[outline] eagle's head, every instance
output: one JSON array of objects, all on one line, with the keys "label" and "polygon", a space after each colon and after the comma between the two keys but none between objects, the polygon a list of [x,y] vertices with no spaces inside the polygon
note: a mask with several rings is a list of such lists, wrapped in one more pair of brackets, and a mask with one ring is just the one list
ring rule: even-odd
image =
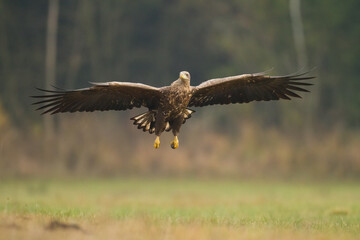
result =
[{"label": "eagle's head", "polygon": [[179,75],[179,77],[182,81],[189,82],[190,80],[190,76],[189,72],[185,71],[181,71]]}]

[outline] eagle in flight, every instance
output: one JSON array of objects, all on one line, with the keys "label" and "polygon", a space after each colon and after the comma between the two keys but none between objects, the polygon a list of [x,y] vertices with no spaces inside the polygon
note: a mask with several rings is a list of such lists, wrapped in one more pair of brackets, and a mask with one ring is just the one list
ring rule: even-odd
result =
[{"label": "eagle in flight", "polygon": [[250,74],[245,74],[208,80],[197,86],[190,86],[190,74],[186,71],[181,71],[178,78],[169,86],[158,88],[139,83],[119,82],[91,83],[92,87],[74,90],[67,90],[57,89],[53,91],[51,90],[37,89],[47,93],[43,95],[31,96],[40,100],[32,104],[41,106],[35,110],[43,110],[42,114],[48,113],[53,114],[67,112],[87,112],[113,110],[126,110],[135,107],[146,107],[149,111],[131,118],[138,129],[142,129],[144,132],[155,133],[156,137],[154,144],[155,149],[160,147],[160,135],[165,131],[172,131],[174,139],[171,143],[171,148],[176,149],[179,145],[178,136],[181,126],[186,120],[190,118],[193,111],[188,107],[200,107],[217,104],[246,103],[253,101],[266,101],[284,99],[290,100],[291,97],[302,98],[295,92],[310,92],[302,87],[312,85],[312,84],[305,81],[315,77],[310,76],[306,76],[307,72],[303,73],[299,73],[283,76],[269,76],[264,73]]}]

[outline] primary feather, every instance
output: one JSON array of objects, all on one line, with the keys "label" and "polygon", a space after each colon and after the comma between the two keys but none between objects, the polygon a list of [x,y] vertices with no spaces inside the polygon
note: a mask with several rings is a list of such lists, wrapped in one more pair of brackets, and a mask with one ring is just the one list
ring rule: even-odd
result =
[{"label": "primary feather", "polygon": [[304,76],[306,73],[283,76],[268,76],[261,73],[259,74],[246,74],[222,78],[212,79],[204,82],[197,86],[192,88],[193,93],[189,105],[190,106],[200,107],[210,105],[219,104],[242,103],[247,103],[253,101],[264,101],[284,99],[290,100],[293,97],[302,98],[295,91],[309,92],[301,86],[308,86],[313,84],[304,82],[302,80],[308,80],[315,77],[308,77]]},{"label": "primary feather", "polygon": [[143,84],[138,83],[116,82],[110,82],[106,83],[92,83],[94,87],[74,90],[63,90],[51,91],[42,89],[38,89],[51,94],[34,96],[32,97],[43,99],[32,104],[44,104],[36,110],[43,110],[42,114],[49,113],[53,114],[63,112],[84,112],[82,111],[91,112],[97,110],[101,111],[112,110],[122,110],[131,109],[134,107],[147,107],[151,109],[156,109],[159,103],[160,96],[160,92],[158,88],[153,87]]}]

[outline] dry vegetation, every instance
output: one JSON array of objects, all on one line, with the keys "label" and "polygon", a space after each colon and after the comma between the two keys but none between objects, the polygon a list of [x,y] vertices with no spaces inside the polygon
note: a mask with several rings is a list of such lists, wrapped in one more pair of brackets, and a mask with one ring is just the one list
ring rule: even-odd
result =
[{"label": "dry vegetation", "polygon": [[52,218],[47,217],[33,216],[28,218],[19,217],[7,218],[5,222],[16,222],[18,225],[10,224],[3,224],[0,228],[0,239],[32,239],[36,240],[47,239],[61,240],[66,239],[70,240],[91,239],[125,239],[129,240],[160,239],[169,239],[180,240],[187,239],[191,240],[224,239],[241,239],[256,240],[254,239],[285,240],[291,239],[298,240],[308,239],[347,240],[352,240],[357,239],[354,235],[345,233],[341,234],[329,233],[322,233],[307,231],[303,232],[284,229],[273,229],[265,228],[261,229],[254,227],[245,227],[219,226],[196,224],[166,224],[161,225],[142,220],[129,220],[119,221],[98,219],[91,221],[80,221],[84,229],[91,229],[89,230],[83,230],[62,228],[54,229],[48,229],[48,225]]},{"label": "dry vegetation", "polygon": [[55,136],[46,136],[42,130],[42,125],[38,125],[28,129],[16,130],[5,124],[5,119],[0,130],[0,174],[39,175],[57,174],[100,175],[121,175],[128,174],[184,176],[201,175],[240,177],[271,177],[356,178],[360,177],[360,133],[347,131],[342,128],[326,129],[309,137],[304,136],[300,129],[287,130],[283,128],[264,126],[257,122],[239,119],[231,127],[230,131],[225,131],[223,126],[219,131],[214,122],[200,115],[193,118],[183,127],[180,137],[180,148],[175,151],[170,148],[169,144],[172,138],[171,134],[165,133],[161,138],[161,147],[157,150],[153,149],[154,136],[137,130],[128,119],[136,113],[130,112],[126,118],[114,117],[127,115],[115,115],[110,113],[90,114],[61,115],[57,123],[57,130]]}]

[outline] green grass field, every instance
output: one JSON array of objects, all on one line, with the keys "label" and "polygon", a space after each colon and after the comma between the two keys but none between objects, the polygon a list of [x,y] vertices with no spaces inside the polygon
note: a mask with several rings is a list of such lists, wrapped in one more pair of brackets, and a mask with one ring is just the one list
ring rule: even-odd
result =
[{"label": "green grass field", "polygon": [[360,183],[315,183],[218,180],[131,179],[107,179],[73,180],[0,180],[0,239],[181,239],[347,239],[360,239]]}]

